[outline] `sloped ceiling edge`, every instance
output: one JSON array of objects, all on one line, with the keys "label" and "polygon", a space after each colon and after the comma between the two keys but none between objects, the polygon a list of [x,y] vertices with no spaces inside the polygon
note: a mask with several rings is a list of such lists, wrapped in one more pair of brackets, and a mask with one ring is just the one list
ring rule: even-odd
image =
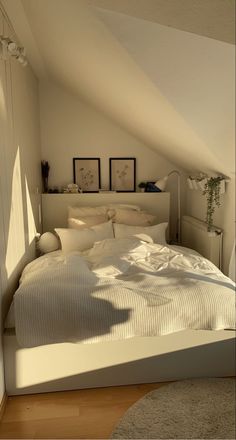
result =
[{"label": "sloped ceiling edge", "polygon": [[173,106],[113,35],[84,2],[76,0],[41,0],[37,2],[30,0],[22,0],[23,5],[33,36],[50,77],[72,91],[79,96],[85,97],[91,104],[100,109],[120,125],[138,138],[144,143],[157,151],[172,162],[188,170],[198,170],[220,172],[227,175],[231,170],[208,146],[199,136],[194,129]]}]

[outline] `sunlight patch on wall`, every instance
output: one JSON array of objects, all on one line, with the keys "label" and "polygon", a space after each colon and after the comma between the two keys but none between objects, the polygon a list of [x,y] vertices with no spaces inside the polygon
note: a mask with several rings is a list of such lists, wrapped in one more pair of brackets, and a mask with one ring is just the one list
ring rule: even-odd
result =
[{"label": "sunlight patch on wall", "polygon": [[34,240],[36,235],[36,228],[31,201],[28,184],[26,175],[25,177],[25,181],[26,195],[27,213],[28,227],[28,242],[29,246]]},{"label": "sunlight patch on wall", "polygon": [[5,96],[2,83],[0,81],[0,108],[1,118],[4,120],[6,120],[6,109]]},{"label": "sunlight patch on wall", "polygon": [[9,224],[7,243],[7,248],[5,264],[8,278],[11,276],[25,252],[25,233],[24,228],[23,205],[22,192],[21,177],[20,156],[19,145],[18,147],[13,170],[12,183],[12,187],[11,204]]}]

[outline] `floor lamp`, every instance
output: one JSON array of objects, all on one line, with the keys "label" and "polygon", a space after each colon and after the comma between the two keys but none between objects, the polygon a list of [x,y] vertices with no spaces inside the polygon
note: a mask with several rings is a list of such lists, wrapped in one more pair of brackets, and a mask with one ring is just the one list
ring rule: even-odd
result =
[{"label": "floor lamp", "polygon": [[159,179],[155,182],[155,186],[161,191],[165,191],[166,186],[169,178],[172,174],[177,174],[178,178],[177,180],[177,184],[178,190],[177,188],[178,204],[178,210],[177,229],[177,233],[178,235],[177,240],[179,244],[181,241],[181,225],[180,221],[181,217],[181,213],[180,194],[180,174],[178,170],[173,170],[167,175],[161,179]]}]

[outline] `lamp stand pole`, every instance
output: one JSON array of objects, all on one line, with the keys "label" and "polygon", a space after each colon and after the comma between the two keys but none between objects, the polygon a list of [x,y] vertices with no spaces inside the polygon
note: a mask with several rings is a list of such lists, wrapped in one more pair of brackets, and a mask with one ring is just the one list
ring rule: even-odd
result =
[{"label": "lamp stand pole", "polygon": [[180,194],[180,172],[177,170],[172,170],[168,175],[168,177],[173,174],[177,174],[177,179],[178,177],[177,184],[177,195],[178,201],[177,208],[178,212],[177,223],[177,234],[178,234],[177,238],[177,242],[180,243],[181,241],[181,221],[180,223],[181,217],[181,211]]}]

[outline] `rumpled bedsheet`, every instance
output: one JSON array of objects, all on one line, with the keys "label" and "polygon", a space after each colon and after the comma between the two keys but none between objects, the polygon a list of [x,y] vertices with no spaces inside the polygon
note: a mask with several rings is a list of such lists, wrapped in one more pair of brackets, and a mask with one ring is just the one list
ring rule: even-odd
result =
[{"label": "rumpled bedsheet", "polygon": [[235,329],[235,284],[225,276],[209,261],[190,249],[148,243],[143,236],[122,239],[109,239],[96,243],[93,248],[83,254],[76,252],[66,255],[59,251],[45,255],[28,264],[22,274],[19,287],[14,296],[16,335],[20,346],[29,347],[62,342],[91,343],[129,338],[137,336],[153,336],[164,335],[186,329],[208,330]]}]

